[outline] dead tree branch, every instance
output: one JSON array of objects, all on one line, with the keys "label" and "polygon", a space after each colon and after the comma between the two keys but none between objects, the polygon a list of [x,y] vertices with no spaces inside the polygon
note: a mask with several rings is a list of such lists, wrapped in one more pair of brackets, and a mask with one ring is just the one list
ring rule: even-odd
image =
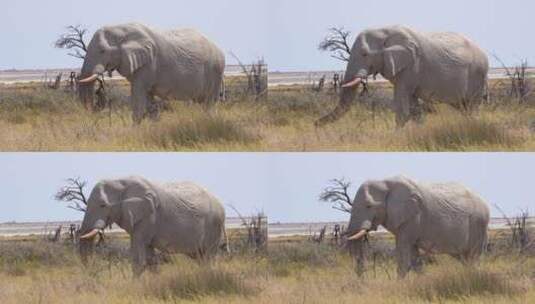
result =
[{"label": "dead tree branch", "polygon": [[346,30],[342,27],[333,27],[328,30],[327,36],[319,43],[318,48],[321,51],[332,52],[331,57],[343,61],[348,62],[351,53],[351,49],[350,45],[349,40],[351,36],[351,32]]},{"label": "dead tree branch", "polygon": [[78,177],[74,178],[70,178],[66,180],[66,185],[60,188],[54,196],[55,200],[68,203],[67,207],[82,212],[86,212],[87,208],[87,198],[84,193],[84,189],[87,185],[87,181],[82,180]]},{"label": "dead tree branch", "polygon": [[66,33],[63,34],[55,41],[54,46],[57,48],[69,50],[71,51],[67,55],[84,60],[87,52],[87,44],[85,41],[85,35],[87,34],[88,30],[80,25],[72,26],[66,26]]},{"label": "dead tree branch", "polygon": [[332,204],[332,208],[344,212],[351,213],[351,211],[353,204],[349,190],[351,186],[351,182],[347,181],[343,178],[341,179],[333,179],[329,181],[330,184],[320,193],[319,198],[320,201],[325,202]]}]

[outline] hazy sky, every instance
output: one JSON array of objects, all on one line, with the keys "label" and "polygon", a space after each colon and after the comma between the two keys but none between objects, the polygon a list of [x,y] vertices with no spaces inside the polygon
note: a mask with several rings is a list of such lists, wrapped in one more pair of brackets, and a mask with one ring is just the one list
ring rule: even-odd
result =
[{"label": "hazy sky", "polygon": [[524,57],[535,63],[535,41],[532,37],[531,20],[535,7],[535,2],[522,0],[454,0],[444,1],[410,0],[355,1],[349,0],[198,0],[155,0],[149,1],[127,0],[94,0],[87,2],[67,0],[44,1],[40,0],[19,0],[3,2],[0,14],[0,36],[2,40],[0,54],[0,69],[13,68],[79,67],[80,62],[66,56],[64,51],[55,49],[51,46],[64,26],[72,24],[85,24],[93,31],[103,25],[136,21],[162,28],[180,27],[184,26],[197,28],[214,40],[226,52],[229,64],[234,62],[227,52],[233,50],[245,63],[264,55],[272,70],[305,70],[343,68],[342,64],[317,50],[317,46],[329,27],[342,25],[355,33],[365,28],[396,24],[405,24],[424,31],[455,31],[464,33],[482,46],[487,52],[496,54],[508,64],[514,64]]},{"label": "hazy sky", "polygon": [[[227,206],[227,215],[236,216],[227,204],[232,204],[246,216],[263,210],[272,222],[293,222],[347,220],[348,216],[317,200],[318,195],[330,179],[344,177],[353,181],[352,195],[365,179],[377,179],[402,174],[424,181],[458,181],[477,192],[491,204],[497,204],[509,214],[515,214],[522,208],[535,209],[533,174],[535,170],[535,154],[451,153],[291,153],[284,154],[268,153],[64,153],[0,153],[0,181],[2,196],[0,203],[0,222],[11,221],[36,221],[81,219],[82,214],[66,208],[64,204],[54,201],[53,195],[67,177],[79,176],[89,181],[88,193],[99,179],[128,176],[134,174],[141,175],[156,181],[174,181],[189,180],[199,183],[221,199]],[[499,216],[496,210],[492,208],[493,216]]]}]

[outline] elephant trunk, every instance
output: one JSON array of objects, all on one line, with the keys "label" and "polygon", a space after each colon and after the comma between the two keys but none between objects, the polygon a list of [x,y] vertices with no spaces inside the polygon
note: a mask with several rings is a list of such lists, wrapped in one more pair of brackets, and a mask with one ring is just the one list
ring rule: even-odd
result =
[{"label": "elephant trunk", "polygon": [[87,110],[92,110],[94,102],[94,93],[95,83],[99,75],[105,73],[105,68],[103,64],[94,61],[91,57],[92,52],[88,52],[81,70],[81,73],[78,79],[77,83],[80,100]]},{"label": "elephant trunk", "polygon": [[333,111],[316,121],[316,126],[322,126],[335,121],[339,119],[346,113],[350,110],[351,104],[355,97],[357,92],[358,84],[356,86],[346,87],[343,88],[338,105],[336,107]]},{"label": "elephant trunk", "polygon": [[348,241],[348,246],[350,254],[353,258],[355,265],[355,270],[360,277],[365,271],[367,255],[367,245],[366,241],[362,240],[350,241]]},{"label": "elephant trunk", "polygon": [[106,225],[105,221],[101,219],[96,220],[96,221],[90,218],[86,212],[86,214],[81,227],[79,231],[79,250],[82,262],[86,266],[88,258],[93,252],[94,244],[94,238],[100,231],[104,229]]},{"label": "elephant trunk", "polygon": [[316,126],[322,126],[336,121],[349,111],[352,103],[356,96],[358,88],[363,82],[363,79],[367,77],[367,69],[357,65],[356,60],[353,54],[350,57],[343,83],[341,87],[342,89],[338,105],[336,107],[333,111],[316,121]]}]

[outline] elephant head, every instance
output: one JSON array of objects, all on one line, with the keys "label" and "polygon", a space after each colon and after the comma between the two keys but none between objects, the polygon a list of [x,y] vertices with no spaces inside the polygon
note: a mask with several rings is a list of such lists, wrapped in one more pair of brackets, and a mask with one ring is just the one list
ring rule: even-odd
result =
[{"label": "elephant head", "polygon": [[330,113],[318,120],[315,124],[320,126],[338,119],[348,111],[352,102],[355,98],[358,87],[366,80],[368,76],[380,74],[385,78],[395,84],[401,72],[409,68],[415,64],[417,60],[417,53],[418,45],[412,34],[408,29],[401,27],[390,27],[390,28],[366,30],[359,34],[352,48],[345,73],[339,102],[336,108]]},{"label": "elephant head", "polygon": [[158,206],[158,201],[154,192],[145,180],[138,179],[124,179],[126,180],[101,181],[94,187],[87,201],[87,209],[80,230],[80,252],[84,260],[85,260],[91,244],[96,235],[102,230],[113,223],[117,224],[131,234],[133,233],[135,225],[142,221],[147,221],[154,222],[156,210]]},{"label": "elephant head", "polygon": [[153,62],[155,45],[147,28],[139,24],[128,24],[124,25],[104,27],[96,31],[87,48],[87,51],[81,71],[80,79],[78,81],[80,98],[86,106],[91,107],[93,103],[93,95],[94,85],[99,76],[107,72],[112,73],[115,69],[122,75],[127,78],[131,77],[141,68]]},{"label": "elephant head", "polygon": [[[403,225],[411,221],[419,214],[418,197],[415,187],[408,179],[401,177],[379,181],[366,181],[360,187],[353,202],[350,219],[346,235],[348,241],[359,242],[361,245],[357,246],[358,249],[362,246],[362,239],[367,235],[369,231],[376,230],[379,225],[384,227],[395,235]],[[358,255],[363,251],[355,250]]]},{"label": "elephant head", "polygon": [[401,226],[415,217],[419,212],[419,196],[415,185],[407,179],[403,177],[398,177],[390,179],[378,181],[367,181],[362,184],[358,191],[354,200],[347,232],[349,236],[347,240],[359,240],[371,230],[376,230],[379,225],[383,226],[392,233],[396,234]]}]

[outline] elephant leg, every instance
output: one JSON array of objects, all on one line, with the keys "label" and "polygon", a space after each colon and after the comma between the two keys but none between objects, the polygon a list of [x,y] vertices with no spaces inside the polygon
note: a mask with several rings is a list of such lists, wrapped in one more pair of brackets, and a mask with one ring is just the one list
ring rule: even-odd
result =
[{"label": "elephant leg", "polygon": [[402,235],[396,237],[396,258],[398,266],[398,275],[400,278],[404,278],[411,268],[414,258],[413,256],[415,252],[414,248],[416,247],[416,243],[411,241],[408,237]]},{"label": "elephant leg", "polygon": [[394,90],[394,95],[393,108],[396,113],[396,124],[398,128],[402,128],[407,122],[410,118],[411,114],[411,103],[414,98],[413,94],[407,93],[410,91],[405,88],[399,87],[401,86],[396,86]]},{"label": "elephant leg", "polygon": [[411,119],[418,123],[423,123],[423,119],[424,105],[420,100],[418,97],[414,95],[410,97],[410,119]]},{"label": "elephant leg", "polygon": [[150,246],[149,245],[146,249],[147,263],[149,271],[150,271],[153,273],[157,273],[158,269],[158,262],[156,254],[154,247]]},{"label": "elephant leg", "polygon": [[139,277],[143,272],[147,264],[147,250],[148,246],[146,241],[142,234],[138,232],[134,232],[132,235],[131,244],[132,268],[135,277]]},{"label": "elephant leg", "polygon": [[420,273],[422,272],[423,266],[422,257],[420,256],[418,247],[416,245],[412,247],[411,260],[411,269],[418,273]]},{"label": "elephant leg", "polygon": [[149,95],[148,98],[147,107],[146,112],[148,113],[149,117],[152,121],[157,121],[160,119],[161,107],[161,103],[154,98],[154,95]]},{"label": "elephant leg", "polygon": [[149,97],[147,91],[143,86],[132,83],[132,92],[131,96],[133,109],[133,114],[132,118],[135,124],[140,124],[143,119],[145,115],[146,111],[149,106]]}]

